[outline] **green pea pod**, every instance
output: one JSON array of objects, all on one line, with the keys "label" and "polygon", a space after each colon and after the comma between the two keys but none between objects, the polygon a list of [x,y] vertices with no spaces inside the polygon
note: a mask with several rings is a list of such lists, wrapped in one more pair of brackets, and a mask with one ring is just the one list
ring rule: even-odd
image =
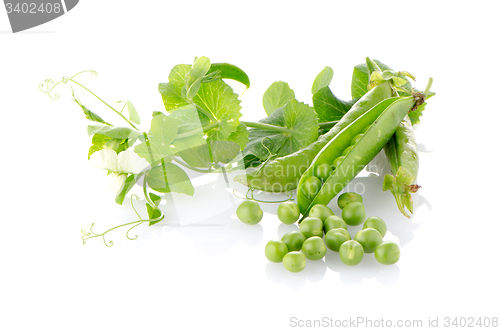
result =
[{"label": "green pea pod", "polygon": [[[420,100],[410,95],[410,97],[398,97],[386,99],[372,108],[349,125],[325,145],[315,158],[310,166],[299,181],[297,195],[297,203],[303,216],[307,216],[311,207],[317,204],[327,205],[383,148],[392,136],[405,116]],[[317,194],[313,194],[305,188],[309,188],[308,180],[313,177],[316,165],[325,164],[333,165],[336,160],[337,167],[323,183]],[[343,159],[338,164],[337,159],[360,133],[364,134],[353,145]]]},{"label": "green pea pod", "polygon": [[331,128],[327,133],[319,137],[318,140],[303,149],[289,155],[277,158],[269,162],[265,163],[248,174],[236,176],[234,180],[250,187],[263,191],[279,193],[280,192],[286,192],[295,189],[302,174],[307,170],[314,158],[323,147],[342,130],[374,106],[385,99],[390,98],[392,94],[392,89],[389,82],[385,82],[375,87],[358,100],[336,125]]},{"label": "green pea pod", "polygon": [[405,209],[405,206],[411,214],[413,211],[413,203],[411,193],[415,193],[420,187],[414,183],[417,176],[419,165],[418,151],[415,137],[412,129],[412,125],[409,117],[405,116],[404,120],[399,124],[394,134],[383,149],[390,164],[392,174],[385,175],[383,185],[383,191],[390,190],[395,197],[398,208],[404,216],[410,218]]}]

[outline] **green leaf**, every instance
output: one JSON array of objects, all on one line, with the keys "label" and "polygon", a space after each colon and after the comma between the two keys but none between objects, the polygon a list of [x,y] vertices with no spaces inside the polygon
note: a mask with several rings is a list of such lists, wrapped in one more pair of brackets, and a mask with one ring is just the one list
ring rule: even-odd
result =
[{"label": "green leaf", "polygon": [[192,132],[193,134],[198,131],[202,136],[204,133],[202,127],[208,125],[209,121],[205,118],[205,122],[203,122],[197,110],[195,105],[191,104],[172,110],[170,113],[169,118],[176,120],[178,128],[178,134],[188,132]]},{"label": "green leaf", "polygon": [[89,149],[88,155],[88,159],[90,159],[91,155],[95,152],[99,151],[103,148],[105,144],[111,140],[111,138],[101,134],[94,134],[92,138],[92,144]]},{"label": "green leaf", "polygon": [[173,192],[180,193],[192,196],[194,193],[194,189],[188,176],[180,167],[171,163],[163,163],[152,168],[147,175],[147,182],[150,188],[158,192],[165,193]]},{"label": "green leaf", "polygon": [[166,111],[170,111],[174,109],[188,105],[188,104],[182,95],[182,90],[185,85],[185,78],[186,74],[190,71],[191,65],[181,64],[173,67],[168,77],[168,83],[160,83],[158,88],[163,100]]},{"label": "green leaf", "polygon": [[174,140],[177,135],[177,126],[176,122],[171,119],[168,116],[161,114],[152,118],[149,135],[150,140],[154,140],[158,143],[164,146],[168,147],[170,143]]},{"label": "green leaf", "polygon": [[139,175],[130,174],[126,179],[124,187],[120,193],[116,195],[115,200],[116,204],[122,205],[123,202],[127,194],[132,188],[136,183],[141,176]]},{"label": "green leaf", "polygon": [[[254,155],[261,160],[265,160],[270,156],[267,148],[274,154],[278,156],[284,156],[293,153],[315,141],[318,137],[318,124],[316,114],[313,108],[292,98],[284,107],[278,109],[268,117],[261,120],[258,122],[289,128],[291,132],[281,133],[264,129],[253,128],[250,130],[249,141],[243,153],[246,159],[252,158],[248,155]],[[263,145],[267,146],[266,149]]]},{"label": "green leaf", "polygon": [[174,153],[170,145],[177,135],[177,125],[176,121],[163,114],[159,114],[152,118],[151,125],[148,137],[148,141],[142,143],[136,146],[134,150],[139,156],[145,158],[151,165],[162,159],[169,157]]},{"label": "green leaf", "polygon": [[207,140],[210,145],[211,159],[213,163],[228,163],[235,159],[240,151],[244,149],[248,141],[249,133],[245,126],[242,124],[240,124],[236,131],[232,132],[228,138],[225,138],[219,134],[219,132],[215,130],[208,136]]},{"label": "green leaf", "polygon": [[159,196],[153,193],[149,193],[149,196],[151,200],[154,203],[156,207],[158,207],[160,203],[162,198]]},{"label": "green leaf", "polygon": [[132,103],[133,102],[127,101],[126,104],[129,116],[130,121],[131,121],[137,124],[140,124],[140,118],[138,113]]},{"label": "green leaf", "polygon": [[[185,83],[186,89],[189,89],[198,79],[201,83],[201,80],[207,73],[211,66],[210,61],[207,57],[203,56],[198,58],[197,58],[194,63],[190,70],[185,76]],[[196,94],[195,92],[194,95]]]},{"label": "green leaf", "polygon": [[312,86],[311,93],[314,94],[318,92],[321,89],[328,86],[331,82],[333,78],[334,72],[332,68],[328,66],[326,66],[316,77]]},{"label": "green leaf", "polygon": [[391,189],[396,182],[396,180],[393,175],[389,174],[386,174],[384,177],[384,179],[382,189],[383,191],[387,191],[387,190]]},{"label": "green leaf", "polygon": [[102,149],[102,147],[99,147],[95,145],[91,145],[88,152],[88,159],[90,159],[91,155],[96,152]]},{"label": "green leaf", "polygon": [[206,141],[201,135],[195,135],[185,138],[177,139],[173,142],[176,152],[185,162],[194,167],[201,168],[209,168],[212,163],[227,163],[233,160],[246,145],[248,141],[248,131],[244,125],[240,124],[236,131],[232,132],[228,138],[223,137],[218,130],[213,130],[209,131]]},{"label": "green leaf", "polygon": [[412,184],[415,179],[415,177],[407,170],[401,166],[400,166],[397,171],[396,174],[396,181],[406,186],[408,186]]},{"label": "green leaf", "polygon": [[426,104],[427,106],[427,102],[424,102],[424,103],[417,107],[418,108],[414,110],[409,112],[408,115],[410,119],[412,125],[416,125],[416,124],[420,123],[420,118],[423,114],[422,113],[425,109]]},{"label": "green leaf", "polygon": [[191,166],[198,168],[209,168],[211,164],[210,152],[208,147],[207,142],[201,135],[194,135],[189,137],[174,140],[173,144],[175,149],[175,153],[181,157],[185,162]]},{"label": "green leaf", "polygon": [[245,125],[241,124],[237,127],[236,131],[232,132],[230,136],[226,138],[217,130],[212,130],[208,132],[207,141],[229,141],[235,143],[243,150],[248,142],[249,133]]},{"label": "green leaf", "polygon": [[256,156],[252,154],[249,154],[244,156],[241,164],[243,164],[245,168],[257,167],[258,166],[264,162],[264,159],[261,159]]},{"label": "green leaf", "polygon": [[270,115],[277,109],[284,106],[288,101],[295,98],[294,92],[287,83],[280,81],[273,83],[266,91],[263,96],[263,106],[268,116]]},{"label": "green leaf", "polygon": [[[228,138],[232,132],[236,131],[239,124],[240,112],[241,107],[238,95],[234,93],[231,87],[219,79],[208,82],[201,83],[200,89],[192,101],[194,102],[198,110],[200,122],[205,126],[209,124],[218,124],[218,129],[224,138]],[[192,66],[186,65],[177,65],[172,70],[169,76],[169,82],[160,84],[159,89],[163,99],[166,110],[170,112],[175,109],[189,105],[182,95],[182,89],[184,86],[184,77],[189,71]]]},{"label": "green leaf", "polygon": [[201,87],[201,82],[202,84],[203,77],[200,77],[191,84],[193,85],[190,85],[186,92],[186,99],[188,100],[192,100],[196,95]]},{"label": "green leaf", "polygon": [[107,136],[100,134],[94,134],[92,138],[92,144],[97,146],[102,147],[108,142],[112,139],[111,138]]},{"label": "green leaf", "polygon": [[108,125],[104,125],[99,123],[95,123],[88,126],[87,131],[90,136],[96,134],[100,134],[106,136],[110,138],[121,139],[136,138],[142,134],[142,133],[133,129],[125,127],[117,127]]},{"label": "green leaf", "polygon": [[[148,202],[146,205],[149,219],[153,219],[157,218],[161,216],[161,211],[158,207],[161,201],[161,197],[153,193],[149,193],[149,196],[151,200],[154,204],[154,206],[151,206]],[[154,221],[149,223],[150,227],[151,226],[161,221]]]},{"label": "green leaf", "polygon": [[75,98],[74,100],[82,109],[85,115],[85,116],[88,120],[96,122],[107,125],[111,125],[103,120],[100,116],[93,112],[88,109],[88,108]]},{"label": "green leaf", "polygon": [[248,76],[243,70],[236,66],[228,63],[212,63],[212,64],[208,73],[210,73],[218,71],[222,79],[231,79],[239,82],[243,84],[248,88],[250,87],[250,81]]},{"label": "green leaf", "polygon": [[[157,208],[152,207],[148,202],[146,205],[149,219],[155,219],[161,216],[161,210],[160,210]],[[149,222],[150,227],[151,226],[161,221],[153,221]]]},{"label": "green leaf", "polygon": [[212,140],[214,141],[209,141],[210,145],[210,150],[213,163],[230,163],[237,156],[240,151],[240,146],[236,143],[229,141],[221,140],[223,141]]},{"label": "green leaf", "polygon": [[134,144],[137,138],[129,139],[121,139],[111,138],[101,134],[94,134],[92,138],[92,144],[89,149],[88,158],[90,159],[91,155],[96,152],[105,148],[111,149],[119,153],[129,148],[129,146]]},{"label": "green leaf", "polygon": [[193,100],[197,106],[209,112],[219,124],[218,128],[214,129],[220,133],[224,138],[228,138],[232,132],[236,131],[239,124],[239,118],[241,117],[240,108],[241,110],[240,101],[238,95],[234,93],[231,87],[221,80],[218,80],[206,83],[203,83],[197,95]]},{"label": "green leaf", "polygon": [[313,99],[314,109],[317,113],[319,122],[326,122],[340,120],[345,113],[347,113],[357,100],[344,101],[336,97],[332,92],[329,87],[323,87],[313,95]]},{"label": "green leaf", "polygon": [[[366,63],[367,62],[354,66],[351,85],[351,94],[353,99],[360,99],[363,95],[367,93],[368,89],[369,78],[370,74]],[[377,60],[373,60],[375,63],[382,71],[387,70],[393,70],[389,66]]]},{"label": "green leaf", "polygon": [[381,74],[384,69],[381,68],[378,64],[378,63],[368,57],[366,57],[365,62],[367,66],[369,74],[371,75],[372,74],[375,72]]}]

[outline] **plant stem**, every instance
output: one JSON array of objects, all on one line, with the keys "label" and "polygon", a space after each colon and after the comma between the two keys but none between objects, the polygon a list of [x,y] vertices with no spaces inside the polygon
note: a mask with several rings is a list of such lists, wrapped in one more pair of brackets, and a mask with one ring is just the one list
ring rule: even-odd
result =
[{"label": "plant stem", "polygon": [[143,187],[143,192],[145,197],[147,201],[151,206],[151,207],[155,208],[156,205],[154,203],[150,198],[147,191],[147,173],[144,174]]},{"label": "plant stem", "polygon": [[219,126],[220,122],[215,122],[217,123],[213,123],[201,128],[201,130],[199,129],[194,130],[178,134],[176,137],[176,139],[180,139],[184,138],[198,134],[202,133],[204,134],[208,131]]},{"label": "plant stem", "polygon": [[[203,114],[209,118],[212,122],[216,122],[217,120],[216,118],[212,116],[212,114],[208,111],[207,111],[198,105],[196,103],[195,105],[198,111],[202,112]],[[185,99],[184,99],[184,100],[188,101]]]},{"label": "plant stem", "polygon": [[425,97],[426,98],[427,98],[428,94],[433,83],[433,78],[429,78],[428,83],[423,93]]},{"label": "plant stem", "polygon": [[[248,127],[264,129],[269,131],[278,132],[288,133],[292,131],[288,128],[268,124],[257,122],[253,122],[241,121],[239,122],[243,124]],[[193,130],[181,133],[176,136],[176,139],[180,139],[188,137],[202,133],[204,134],[212,129],[219,127],[220,122],[216,122],[203,127],[201,129]],[[318,123],[319,128],[326,129],[333,127],[339,121],[332,121],[326,122]]]},{"label": "plant stem", "polygon": [[327,122],[318,123],[319,128],[325,129],[326,128],[330,128],[332,127],[339,122],[338,119],[337,121],[333,121]]},{"label": "plant stem", "polygon": [[120,112],[118,111],[103,100],[96,95],[91,91],[84,86],[72,79],[69,79],[69,80],[85,89],[99,100],[109,107],[111,109],[117,114],[121,117],[131,126],[135,129],[139,131],[139,129],[130,121]]},{"label": "plant stem", "polygon": [[[275,132],[279,132],[288,133],[292,131],[291,129],[274,125],[263,123],[258,122],[254,122],[240,121],[240,123],[241,123],[248,127],[257,128]],[[328,121],[330,122],[326,122],[318,123],[319,128],[330,128],[334,126],[334,125],[338,123],[338,121]]]},{"label": "plant stem", "polygon": [[292,130],[288,128],[264,123],[256,122],[239,121],[241,122],[240,123],[246,125],[244,126],[255,128],[267,130],[275,132],[290,133]]},{"label": "plant stem", "polygon": [[214,169],[202,169],[194,167],[193,167],[182,161],[174,157],[173,158],[172,160],[185,167],[194,171],[196,171],[202,173],[210,173],[214,172]]}]

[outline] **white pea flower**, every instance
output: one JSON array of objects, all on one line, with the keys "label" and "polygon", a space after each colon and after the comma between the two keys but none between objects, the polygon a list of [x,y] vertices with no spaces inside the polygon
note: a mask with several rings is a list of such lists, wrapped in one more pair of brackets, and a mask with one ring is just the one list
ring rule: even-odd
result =
[{"label": "white pea flower", "polygon": [[92,166],[101,169],[106,170],[111,172],[108,177],[111,190],[117,194],[121,192],[125,184],[127,174],[138,174],[144,171],[149,165],[149,163],[134,152],[133,148],[130,148],[118,154],[114,150],[108,149],[103,149],[92,154],[89,161]]}]

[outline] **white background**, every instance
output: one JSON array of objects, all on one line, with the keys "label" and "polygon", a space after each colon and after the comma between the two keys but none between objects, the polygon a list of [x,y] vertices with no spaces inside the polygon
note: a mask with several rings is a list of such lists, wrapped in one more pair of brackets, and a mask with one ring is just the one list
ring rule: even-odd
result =
[{"label": "white background", "polygon": [[[292,330],[290,319],[313,320],[325,317],[340,320],[362,317],[374,320],[422,320],[425,330],[429,320],[438,318],[442,330],[446,317],[500,318],[498,255],[498,185],[497,168],[499,108],[498,2],[494,1],[454,2],[353,1],[346,5],[331,1],[268,1],[262,2],[210,1],[81,1],[72,11],[58,19],[22,33],[12,34],[5,11],[0,8],[0,121],[3,135],[1,153],[0,330],[257,330]],[[100,76],[82,75],[80,81],[108,102],[132,99],[147,131],[151,112],[164,107],[156,85],[166,81],[170,69],[178,63],[191,63],[194,57],[206,55],[214,62],[230,62],[246,70],[253,86],[242,96],[242,119],[257,120],[265,116],[261,103],[262,94],[273,81],[288,81],[300,101],[311,103],[310,87],[316,75],[327,65],[336,71],[331,88],[340,98],[349,99],[352,68],[369,56],[417,76],[416,87],[424,89],[428,77],[433,76],[436,96],[430,100],[416,133],[421,150],[418,199],[415,217],[409,220],[399,214],[390,193],[380,193],[380,181],[377,177],[356,179],[368,188],[364,195],[368,214],[382,216],[388,223],[390,235],[401,244],[401,260],[394,266],[380,266],[371,254],[357,267],[345,267],[331,251],[322,262],[309,263],[304,271],[294,275],[266,260],[263,250],[266,243],[293,228],[281,226],[275,215],[276,205],[264,205],[265,217],[257,227],[245,226],[235,219],[235,204],[223,179],[203,178],[196,197],[177,197],[163,206],[167,219],[156,226],[135,228],[140,239],[129,241],[122,230],[107,236],[115,245],[107,249],[99,238],[82,245],[80,229],[94,223],[96,232],[135,219],[128,200],[121,207],[115,204],[104,172],[90,167],[86,158],[90,141],[86,133],[87,120],[72,99],[69,85],[58,86],[59,100],[54,101],[37,89],[39,83],[93,68]],[[121,122],[84,90],[76,89],[78,98],[107,120]],[[231,82],[239,95],[244,87]],[[144,216],[143,203],[136,206]],[[244,193],[244,187],[230,184]],[[334,200],[330,205],[338,213]]]}]

